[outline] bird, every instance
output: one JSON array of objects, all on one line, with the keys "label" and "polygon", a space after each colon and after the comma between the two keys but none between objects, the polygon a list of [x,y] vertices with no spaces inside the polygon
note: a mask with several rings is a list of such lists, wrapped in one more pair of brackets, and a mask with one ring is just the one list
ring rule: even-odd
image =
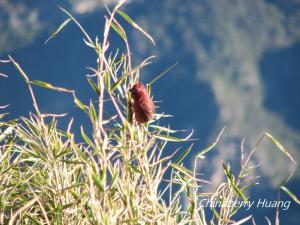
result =
[{"label": "bird", "polygon": [[146,123],[152,119],[154,115],[155,111],[155,104],[154,104],[145,87],[141,82],[136,82],[132,87],[132,88],[128,90],[130,91],[132,99],[133,99],[132,108],[134,115],[134,117],[138,124],[141,124]]}]

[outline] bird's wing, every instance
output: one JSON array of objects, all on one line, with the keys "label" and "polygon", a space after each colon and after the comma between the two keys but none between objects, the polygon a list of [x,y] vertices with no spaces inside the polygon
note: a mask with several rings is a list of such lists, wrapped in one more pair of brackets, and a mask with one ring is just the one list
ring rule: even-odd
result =
[{"label": "bird's wing", "polygon": [[155,113],[155,106],[151,99],[150,98],[147,98],[143,99],[143,100],[139,102],[139,104],[141,108],[147,115]]}]

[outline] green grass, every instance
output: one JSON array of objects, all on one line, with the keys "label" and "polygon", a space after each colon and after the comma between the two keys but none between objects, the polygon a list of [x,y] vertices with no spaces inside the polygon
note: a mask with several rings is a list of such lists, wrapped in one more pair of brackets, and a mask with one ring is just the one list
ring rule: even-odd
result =
[{"label": "green grass", "polygon": [[[82,32],[85,44],[94,51],[97,58],[97,68],[89,68],[94,74],[87,77],[87,81],[98,98],[96,102],[83,103],[76,96],[75,91],[55,86],[42,81],[31,81],[18,63],[9,55],[9,62],[13,64],[28,85],[35,110],[28,118],[22,117],[7,121],[4,114],[0,114],[0,224],[150,224],[176,225],[181,224],[197,224],[201,225],[212,224],[241,224],[247,221],[255,222],[251,215],[234,222],[233,217],[241,209],[237,208],[219,207],[205,208],[198,203],[204,198],[224,202],[229,201],[248,200],[247,190],[257,185],[258,179],[248,181],[255,168],[249,164],[254,153],[263,139],[267,138],[290,159],[291,163],[296,164],[287,150],[270,133],[265,133],[250,152],[246,154],[241,145],[241,168],[238,174],[233,173],[229,164],[223,161],[224,175],[227,179],[215,190],[204,192],[203,187],[208,181],[200,179],[196,167],[218,143],[225,128],[220,133],[213,144],[198,153],[191,168],[186,168],[183,164],[184,159],[192,149],[192,145],[185,149],[178,148],[172,155],[162,157],[169,142],[181,142],[192,141],[190,132],[183,138],[179,131],[160,125],[160,119],[168,116],[161,112],[156,114],[154,120],[144,125],[138,125],[129,106],[131,99],[129,89],[139,78],[139,70],[150,62],[152,56],[136,66],[132,65],[131,53],[127,35],[120,23],[128,22],[154,44],[153,38],[138,25],[124,12],[119,9],[125,1],[121,1],[112,11],[108,11],[102,41],[95,37],[94,41],[76,19],[67,10],[60,8],[68,17],[46,42],[57,35],[69,22],[74,22]],[[65,92],[73,95],[74,103],[89,118],[93,129],[91,133],[87,133],[82,126],[81,130],[82,142],[76,142],[72,128],[73,119],[66,130],[57,129],[57,122],[65,115],[57,115],[42,113],[34,95],[34,85],[56,91]],[[109,52],[109,36],[110,32],[116,32],[124,42],[126,52]],[[284,186],[292,175],[293,171],[280,185],[278,190],[283,190],[299,203],[299,199]],[[114,108],[114,112],[108,116],[103,112],[107,103],[103,96],[107,95]],[[173,67],[172,66],[156,77],[147,85],[149,92],[153,84]],[[276,225],[280,221],[276,216]],[[115,18],[118,13],[120,21]]]}]

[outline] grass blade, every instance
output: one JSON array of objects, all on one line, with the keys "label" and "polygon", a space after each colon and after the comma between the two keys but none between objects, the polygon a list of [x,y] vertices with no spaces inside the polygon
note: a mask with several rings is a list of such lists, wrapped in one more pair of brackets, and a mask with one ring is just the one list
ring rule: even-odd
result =
[{"label": "grass blade", "polygon": [[57,28],[45,42],[44,44],[47,44],[49,40],[50,41],[53,37],[54,38],[66,25],[73,19],[69,18],[67,19]]}]

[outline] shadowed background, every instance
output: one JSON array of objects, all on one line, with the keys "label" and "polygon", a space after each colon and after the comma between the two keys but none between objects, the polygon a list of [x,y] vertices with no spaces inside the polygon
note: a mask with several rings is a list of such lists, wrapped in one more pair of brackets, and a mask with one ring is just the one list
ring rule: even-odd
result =
[{"label": "shadowed background", "polygon": [[[130,37],[133,57],[136,64],[152,54],[156,56],[151,65],[143,69],[141,75],[145,83],[175,63],[178,65],[153,86],[154,100],[159,101],[159,112],[175,115],[162,123],[171,124],[173,128],[194,131],[194,137],[199,139],[195,144],[193,151],[185,161],[185,165],[189,166],[196,154],[214,140],[220,129],[227,125],[225,133],[217,148],[199,166],[199,172],[204,173],[203,178],[212,180],[212,185],[208,188],[213,189],[224,179],[221,161],[229,161],[235,169],[239,167],[241,139],[246,138],[246,150],[248,150],[264,132],[270,132],[292,153],[296,161],[300,161],[300,118],[300,1],[296,0],[243,0],[191,0],[187,1],[173,0],[158,1],[132,0],[125,5],[125,10],[131,17],[154,37],[158,46],[153,46],[140,34],[124,23]],[[114,1],[89,0],[41,1],[0,0],[0,58],[5,59],[9,53],[19,62],[31,79],[43,80],[54,85],[76,90],[79,98],[86,102],[93,96],[85,77],[88,72],[87,67],[95,67],[95,54],[83,44],[82,35],[74,25],[70,24],[54,39],[44,46],[44,42],[61,22],[65,19],[65,15],[58,9],[57,4],[72,11],[93,38],[96,34],[101,40],[103,27],[104,3],[111,7]],[[250,195],[253,199],[265,198],[276,200],[276,187],[292,167],[289,162],[273,145],[264,142],[255,155],[255,161],[261,165],[257,172],[261,175],[260,184]],[[0,72],[10,76],[0,79],[0,105],[10,104],[9,108],[0,112],[10,111],[10,118],[27,114],[33,110],[30,97],[25,84],[11,65],[0,64]],[[88,128],[87,117],[73,104],[72,96],[36,88],[41,111],[51,113],[70,113],[60,123],[60,127],[66,127],[71,117],[77,119],[73,129],[78,132],[81,124]],[[299,206],[292,203],[290,208],[282,214],[281,224],[296,224],[299,219]],[[266,215],[273,220],[275,216],[275,209],[253,209],[249,212],[255,215],[258,224],[266,223],[262,217]],[[289,183],[288,187],[299,196],[300,173],[296,172],[295,177]],[[117,35],[112,35],[111,48],[115,49],[122,41]],[[169,153],[178,146],[170,145]]]}]

